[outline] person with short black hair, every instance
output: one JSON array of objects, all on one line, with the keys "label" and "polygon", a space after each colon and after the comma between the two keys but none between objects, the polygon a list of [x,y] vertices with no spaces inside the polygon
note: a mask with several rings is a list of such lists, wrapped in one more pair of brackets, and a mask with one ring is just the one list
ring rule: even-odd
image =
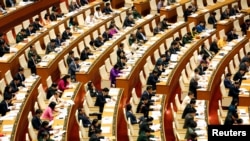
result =
[{"label": "person with short black hair", "polygon": [[210,15],[207,20],[208,22],[208,24],[212,24],[214,29],[215,28],[216,28],[217,19],[216,18],[216,12],[212,12],[211,14],[210,12]]},{"label": "person with short black hair", "polygon": [[103,88],[102,91],[102,93],[98,94],[96,98],[95,106],[99,106],[99,112],[102,113],[103,113],[103,109],[106,102],[107,103],[106,99],[109,98],[107,99],[111,99],[111,97],[109,94],[108,96],[109,90],[108,88]]},{"label": "person with short black hair", "polygon": [[[0,112],[1,116],[5,116],[8,111],[9,113],[10,109],[9,105],[10,107],[9,103],[11,103],[11,101],[12,97],[10,96],[8,96],[4,98],[5,99],[1,101],[0,106]],[[14,109],[13,107],[12,109]]]},{"label": "person with short black hair", "polygon": [[33,27],[33,31],[34,33],[39,30],[41,30],[39,29],[44,27],[40,24],[40,19],[39,18],[35,18],[35,21],[32,23]]},{"label": "person with short black hair", "polygon": [[186,95],[182,101],[181,106],[182,109],[184,110],[188,104],[190,104],[191,99],[195,98],[194,97],[194,93],[190,91],[189,91],[187,95]]},{"label": "person with short black hair", "polygon": [[36,59],[34,54],[32,54],[30,59],[28,61],[28,69],[29,67],[31,71],[31,75],[32,74],[36,75],[37,74],[36,65],[38,63]]},{"label": "person with short black hair", "polygon": [[224,124],[224,125],[229,126],[236,124],[237,124],[238,114],[236,113],[228,113],[225,119]]},{"label": "person with short black hair", "polygon": [[206,28],[205,27],[205,22],[204,21],[200,21],[198,25],[196,27],[198,33],[199,33],[203,32]]},{"label": "person with short black hair", "polygon": [[94,46],[98,48],[99,47],[100,47],[104,44],[104,40],[102,36],[100,34],[94,41]]},{"label": "person with short black hair", "polygon": [[81,121],[82,121],[83,128],[84,127],[89,127],[91,125],[91,121],[90,118],[85,114],[87,113],[85,113],[83,108],[79,108],[78,111],[78,120]]},{"label": "person with short black hair", "polygon": [[57,47],[61,46],[61,44],[62,46],[65,41],[62,37],[62,35],[61,34],[57,34],[56,37],[55,42]]},{"label": "person with short black hair", "polygon": [[41,126],[42,122],[42,120],[40,118],[43,112],[41,109],[37,109],[35,112],[35,115],[33,117],[31,121],[32,123],[32,125],[34,129],[39,130]]},{"label": "person with short black hair", "polygon": [[164,30],[168,29],[169,25],[170,26],[172,25],[167,23],[168,19],[166,18],[164,18],[161,22],[162,26],[162,30]]},{"label": "person with short black hair", "polygon": [[74,58],[74,51],[70,50],[72,51],[69,51],[66,61],[67,61],[67,65],[70,66],[70,65],[74,60],[75,56]]},{"label": "person with short black hair", "polygon": [[238,39],[238,35],[236,34],[236,30],[234,27],[232,30],[227,33],[227,41],[230,42],[235,39]]},{"label": "person with short black hair", "polygon": [[[43,121],[40,128],[39,129],[37,136],[37,139],[40,140],[42,139],[40,138],[44,138],[45,134],[47,136],[48,134],[49,137],[46,137],[49,139],[50,137],[49,134],[50,136],[49,132],[50,134],[50,130],[52,130],[50,126],[49,127],[49,122],[47,121]],[[52,140],[45,140],[47,141],[51,141]]]},{"label": "person with short black hair", "polygon": [[189,141],[189,139],[190,139],[193,138],[194,134],[196,134],[195,130],[197,130],[195,128],[197,127],[197,123],[195,121],[191,121],[190,125],[187,129],[185,137],[185,139],[188,139],[188,140]]},{"label": "person with short black hair", "polygon": [[89,59],[89,56],[94,54],[92,53],[91,52],[91,51],[89,47],[85,47],[84,50],[83,49],[80,55],[80,60],[85,61],[87,59]]},{"label": "person with short black hair", "polygon": [[232,74],[231,73],[227,73],[224,79],[224,84],[225,88],[229,89],[234,86],[233,85],[231,78]]},{"label": "person with short black hair", "polygon": [[191,112],[189,111],[196,110],[195,108],[196,100],[195,98],[194,98],[193,97],[190,101],[190,103],[186,105],[186,106],[183,111],[182,118],[183,120],[188,112],[189,113]]},{"label": "person with short black hair", "polygon": [[18,77],[14,77],[12,81],[9,83],[11,84],[9,84],[12,90],[11,93],[15,93],[19,91],[19,88],[18,87],[22,86],[22,85]]},{"label": "person with short black hair", "polygon": [[145,117],[145,118],[139,125],[139,134],[141,134],[143,132],[147,131],[148,129],[152,132],[153,132],[155,131],[151,129],[150,126],[153,125],[153,119],[154,121],[153,117]]},{"label": "person with short black hair", "polygon": [[243,79],[245,79],[243,77],[246,71],[244,70],[246,69],[240,69],[234,74],[233,79],[233,81],[235,81],[239,82],[239,86],[241,84]]},{"label": "person with short black hair", "polygon": [[52,83],[51,85],[47,90],[47,92],[46,99],[50,99],[50,97],[54,95],[54,94],[57,90],[57,83]]},{"label": "person with short black hair", "polygon": [[144,117],[148,117],[149,111],[152,111],[154,109],[150,109],[150,105],[152,104],[150,104],[148,99],[146,98],[148,97],[141,97],[141,101],[139,103],[137,107],[136,113],[143,113]]},{"label": "person with short black hair", "polygon": [[239,102],[239,97],[240,89],[239,91],[240,83],[241,82],[235,81],[233,86],[229,89],[228,96],[231,96],[233,99],[234,100]]},{"label": "person with short black hair", "polygon": [[66,74],[68,75],[62,76],[64,77],[60,79],[58,83],[58,90],[60,90],[62,92],[66,89],[70,88],[69,84],[70,86],[70,75]]},{"label": "person with short black hair", "polygon": [[18,72],[14,77],[19,79],[19,80],[21,84],[20,85],[24,87],[26,86],[22,83],[25,81],[24,70],[24,68],[23,67],[19,67]]},{"label": "person with short black hair", "polygon": [[186,129],[189,127],[191,127],[189,126],[193,123],[191,122],[195,122],[194,119],[194,118],[196,114],[196,110],[192,108],[193,109],[191,109],[188,111],[190,112],[185,115],[183,128]]},{"label": "person with short black hair", "polygon": [[151,98],[156,95],[155,94],[153,91],[153,87],[150,85],[148,86],[147,86],[146,90],[142,93],[141,98],[144,97],[145,97],[150,100],[148,101],[151,102],[151,103],[155,101]]},{"label": "person with short black hair", "polygon": [[151,133],[151,129],[145,129],[145,131],[143,132],[141,132],[141,135],[140,133],[137,139],[137,141],[146,141],[151,140],[149,139],[155,136],[149,133]]},{"label": "person with short black hair", "polygon": [[87,0],[80,0],[81,7],[82,6],[90,4],[89,3],[89,1]]},{"label": "person with short black hair", "polygon": [[153,70],[151,74],[150,72],[149,78],[148,76],[147,83],[145,84],[150,85],[151,85],[153,90],[156,90],[156,83],[159,82],[158,79],[158,74],[159,72],[155,70]]},{"label": "person with short black hair", "polygon": [[49,54],[50,52],[54,52],[56,47],[56,40],[55,39],[51,39],[49,43],[47,44],[45,54]]},{"label": "person with short black hair", "polygon": [[146,42],[147,40],[147,39],[146,35],[142,32],[142,28],[140,26],[137,30],[136,35],[137,40],[142,42]]},{"label": "person with short black hair", "polygon": [[131,8],[134,19],[141,19],[142,16],[141,15],[137,10],[135,6],[131,6],[133,7]]},{"label": "person with short black hair", "polygon": [[245,21],[241,26],[242,36],[246,35],[247,33],[248,28],[249,30],[250,24],[250,19],[246,19]]},{"label": "person with short black hair", "polygon": [[33,25],[31,23],[26,30],[26,35],[27,37],[33,34],[34,33],[35,33],[33,29]]},{"label": "person with short black hair", "polygon": [[75,56],[74,61],[71,62],[69,66],[68,73],[69,75],[70,73],[71,79],[71,80],[76,81],[76,72],[79,72],[80,70],[79,60],[80,60],[77,56],[76,58]]},{"label": "person with short black hair", "polygon": [[132,27],[135,23],[134,19],[132,14],[127,14],[127,16],[125,18],[123,25],[124,28],[128,27]]},{"label": "person with short black hair", "polygon": [[107,15],[112,14],[113,11],[110,6],[110,3],[106,3],[104,8],[103,8],[102,12]]},{"label": "person with short black hair", "polygon": [[76,0],[71,0],[69,7],[69,12],[75,11],[76,10],[80,8],[81,7],[77,4]]},{"label": "person with short black hair", "polygon": [[71,30],[70,27],[69,28],[68,26],[62,34],[62,39],[65,40],[70,39],[72,35],[73,34],[69,31]]},{"label": "person with short black hair", "polygon": [[188,16],[190,16],[191,15],[193,11],[191,10],[193,9],[191,5],[187,6],[189,7],[184,11],[184,21],[186,22],[188,20]]},{"label": "person with short black hair", "polygon": [[98,92],[95,87],[92,81],[89,81],[87,84],[87,91],[89,91],[91,97],[96,97],[98,94]]},{"label": "person with short black hair", "polygon": [[221,13],[221,17],[220,20],[229,19],[230,17],[230,12],[229,8],[227,8]]},{"label": "person with short black hair", "polygon": [[93,120],[90,126],[89,125],[88,137],[90,137],[100,130],[101,129],[101,125],[98,120],[99,119],[93,119]]},{"label": "person with short black hair", "polygon": [[218,41],[217,38],[214,38],[211,44],[210,45],[210,49],[209,50],[215,54],[217,54],[220,49],[218,46],[217,41]]},{"label": "person with short black hair", "polygon": [[104,139],[104,136],[101,135],[102,131],[101,129],[96,129],[94,134],[92,134],[92,135],[89,139],[89,141],[101,141],[99,140]]},{"label": "person with short black hair", "polygon": [[28,53],[28,59],[30,59],[32,54],[36,55],[35,56],[35,60],[38,62],[41,62],[41,56],[37,53],[36,48],[32,45],[30,45],[30,49]]},{"label": "person with short black hair", "polygon": [[126,116],[127,120],[130,120],[130,123],[133,124],[138,124],[138,121],[136,117],[133,113],[132,111],[132,107],[131,104],[127,104],[126,107]]},{"label": "person with short black hair", "polygon": [[96,19],[100,19],[103,18],[104,15],[103,14],[100,7],[98,5],[95,9],[94,16]]},{"label": "person with short black hair", "polygon": [[196,76],[193,77],[190,81],[189,87],[189,91],[193,92],[194,93],[194,97],[197,98],[197,89],[201,88],[201,86],[198,86],[198,81],[200,78],[200,77],[196,75]]}]

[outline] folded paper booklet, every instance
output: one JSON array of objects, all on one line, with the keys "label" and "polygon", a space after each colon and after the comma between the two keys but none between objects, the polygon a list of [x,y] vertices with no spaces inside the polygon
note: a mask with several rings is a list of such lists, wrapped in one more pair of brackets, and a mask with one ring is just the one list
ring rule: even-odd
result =
[{"label": "folded paper booklet", "polygon": [[101,127],[102,133],[110,133],[110,127],[106,126],[105,127]]},{"label": "folded paper booklet", "polygon": [[105,124],[112,124],[113,120],[113,117],[103,117],[102,119],[102,123]]},{"label": "folded paper booklet", "polygon": [[109,93],[110,94],[119,94],[120,89],[118,88],[110,88]]}]

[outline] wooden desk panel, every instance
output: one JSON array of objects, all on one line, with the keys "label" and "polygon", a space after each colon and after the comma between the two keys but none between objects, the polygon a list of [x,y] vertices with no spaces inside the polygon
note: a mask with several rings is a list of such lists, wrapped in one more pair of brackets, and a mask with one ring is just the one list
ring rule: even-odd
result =
[{"label": "wooden desk panel", "polygon": [[[246,38],[245,38],[235,46],[232,51],[227,54],[227,56],[222,59],[218,65],[217,68],[213,74],[210,79],[211,80],[208,84],[207,90],[201,91],[202,90],[197,90],[197,95],[198,99],[202,98],[208,100],[210,100],[213,94],[215,94],[219,87],[221,81],[221,77],[223,73],[224,75],[225,68],[228,67],[230,61],[231,61],[235,54],[237,54],[241,48],[245,46],[245,45],[249,40]],[[240,103],[239,103],[240,105],[242,104]]]},{"label": "wooden desk panel", "polygon": [[119,8],[123,7],[125,3],[125,0],[111,0],[111,4],[112,8],[118,9]]},{"label": "wooden desk panel", "polygon": [[[32,4],[28,5],[16,10],[5,15],[0,17],[0,22],[1,32],[5,33],[6,32],[13,28],[15,26],[19,24],[23,21],[36,15],[41,14],[39,13],[45,9],[47,9],[53,5],[59,4],[59,1],[61,0],[40,0]],[[14,17],[16,18],[13,18]]]},{"label": "wooden desk panel", "polygon": [[37,89],[39,85],[41,82],[41,77],[38,77],[35,83],[30,90],[30,91],[27,96],[26,100],[24,101],[23,105],[20,110],[18,117],[17,115],[17,120],[19,121],[16,121],[13,128],[13,132],[11,138],[12,141],[25,141],[25,134],[27,133],[28,125],[28,120],[27,118],[30,111],[34,111],[34,107],[35,103],[37,100],[38,93]]},{"label": "wooden desk panel", "polygon": [[150,15],[150,10],[151,10],[150,6],[150,2],[147,0],[139,2],[135,1],[134,4],[134,5],[139,13],[144,16],[148,15],[149,13]]}]

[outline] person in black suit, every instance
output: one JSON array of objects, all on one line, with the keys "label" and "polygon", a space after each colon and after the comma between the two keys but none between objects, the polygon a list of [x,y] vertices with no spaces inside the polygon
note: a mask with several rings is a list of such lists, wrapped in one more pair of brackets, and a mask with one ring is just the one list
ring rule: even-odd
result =
[{"label": "person in black suit", "polygon": [[103,40],[102,36],[98,36],[94,41],[94,46],[96,47],[100,47],[104,44],[104,40]]},{"label": "person in black suit", "polygon": [[124,28],[128,27],[132,27],[135,23],[134,18],[133,20],[133,15],[132,14],[128,14],[125,19],[123,25]]},{"label": "person in black suit", "polygon": [[82,121],[83,128],[84,127],[89,127],[91,123],[90,119],[89,118],[84,111],[83,108],[79,108],[78,111],[78,120],[81,121]]},{"label": "person in black suit", "polygon": [[234,39],[238,39],[238,35],[236,33],[234,27],[227,35],[227,41],[229,42],[233,40]]},{"label": "person in black suit", "polygon": [[62,33],[62,39],[64,40],[71,39],[69,38],[73,35],[72,34],[70,31],[70,27],[65,28],[67,29]]},{"label": "person in black suit", "polygon": [[191,109],[190,108],[189,113],[187,113],[184,119],[184,123],[183,128],[186,129],[189,127],[190,127],[191,123],[195,122],[194,118],[196,114],[196,110],[195,109]]},{"label": "person in black suit", "polygon": [[214,38],[211,44],[210,45],[210,49],[209,50],[213,52],[215,54],[217,54],[220,49],[218,47],[217,42],[217,38]]},{"label": "person in black suit", "polygon": [[143,113],[144,117],[148,117],[149,111],[152,111],[154,109],[150,109],[150,105],[152,105],[148,102],[150,101],[145,97],[141,97],[141,101],[139,103],[137,107],[136,113]]},{"label": "person in black suit", "polygon": [[43,112],[41,109],[37,109],[35,112],[35,115],[33,117],[31,121],[32,123],[32,125],[34,129],[39,130],[41,126],[42,122],[42,120],[40,118]]},{"label": "person in black suit", "polygon": [[[12,87],[10,85],[6,85],[4,89],[3,96],[4,100],[6,97],[11,97],[11,101],[15,96],[15,93],[12,92]],[[9,102],[9,106],[12,106],[14,104],[10,103]]]},{"label": "person in black suit", "polygon": [[190,103],[186,105],[186,106],[183,111],[182,115],[182,119],[184,119],[186,115],[187,114],[191,112],[189,111],[195,110],[196,111],[195,107],[196,101],[195,97],[194,99],[193,97],[190,101]]},{"label": "person in black suit", "polygon": [[246,60],[246,61],[240,63],[239,68],[240,69],[245,70],[244,76],[246,72],[248,72],[250,64],[250,60]]},{"label": "person in black suit", "polygon": [[24,69],[25,68],[21,67],[18,69],[18,73],[14,76],[17,78],[18,78],[21,84],[21,86],[25,87],[26,86],[22,83],[25,81],[24,70]]},{"label": "person in black suit", "polygon": [[188,20],[188,16],[190,16],[191,15],[193,11],[192,12],[193,7],[191,5],[189,6],[188,7],[184,12],[184,20],[187,21]]},{"label": "person in black suit", "polygon": [[199,76],[195,75],[190,81],[189,87],[189,91],[193,92],[194,93],[194,97],[197,98],[197,89],[201,88],[201,86],[198,86],[198,84]]},{"label": "person in black suit", "polygon": [[207,62],[205,61],[201,61],[200,65],[196,68],[199,69],[199,75],[204,75],[206,70],[207,70],[208,66],[207,68]]},{"label": "person in black suit", "polygon": [[101,139],[104,139],[104,136],[101,135],[102,131],[101,129],[96,129],[94,133],[90,136],[89,141],[101,141]]},{"label": "person in black suit", "polygon": [[235,124],[237,124],[238,114],[236,113],[228,113],[225,119],[224,124],[226,126],[231,126]]},{"label": "person in black suit", "polygon": [[126,62],[127,58],[123,56],[121,57],[119,57],[117,63],[116,64],[120,69],[121,70],[127,68],[126,66]]},{"label": "person in black suit", "polygon": [[179,45],[175,40],[171,45],[171,47],[169,49],[170,54],[177,54],[178,51],[180,51],[179,46]]},{"label": "person in black suit", "polygon": [[13,0],[5,0],[6,7],[14,7],[15,5],[15,1]]},{"label": "person in black suit", "polygon": [[35,33],[33,29],[33,25],[31,23],[26,30],[26,36],[29,36],[33,33]]},{"label": "person in black suit", "polygon": [[72,81],[76,81],[76,72],[79,72],[80,70],[79,60],[80,60],[77,56],[76,58],[75,56],[74,61],[73,60],[69,66],[68,73],[69,74],[71,75],[71,79]]},{"label": "person in black suit", "polygon": [[224,80],[224,84],[225,88],[226,88],[230,89],[233,85],[231,79],[232,74],[231,73],[227,73]]},{"label": "person in black suit", "polygon": [[239,104],[239,97],[240,89],[239,91],[240,83],[236,81],[235,81],[233,85],[229,90],[228,96],[230,96],[234,99],[232,100],[238,101]]},{"label": "person in black suit", "polygon": [[110,7],[110,3],[106,3],[106,4],[102,11],[104,13],[107,15],[111,14],[113,11]]},{"label": "person in black suit", "polygon": [[143,120],[140,124],[139,127],[139,135],[144,132],[148,130],[150,130],[150,132],[154,132],[155,131],[151,129],[150,126],[153,125],[153,117],[148,117],[144,119]]},{"label": "person in black suit", "polygon": [[30,59],[28,61],[28,68],[30,68],[31,72],[31,74],[37,74],[36,67],[37,62],[35,58],[35,56],[36,55],[32,54]]},{"label": "person in black suit", "polygon": [[74,61],[74,57],[75,59],[74,55],[74,51],[70,50],[72,51],[69,51],[66,61],[67,61],[67,65],[70,66],[71,62]]},{"label": "person in black suit", "polygon": [[118,46],[117,53],[116,51],[118,57],[122,57],[120,55],[122,51],[124,55],[125,53],[124,48],[124,44],[122,43],[120,43],[119,48]]},{"label": "person in black suit", "polygon": [[9,47],[5,46],[5,40],[0,40],[0,57],[1,57],[6,53],[10,53],[10,51]]},{"label": "person in black suit", "polygon": [[151,97],[155,96],[155,93],[153,93],[153,87],[151,86],[147,86],[146,90],[142,93],[141,98],[144,97],[145,97],[150,100],[148,101],[151,102],[151,103],[155,101],[151,99],[153,98]]},{"label": "person in black suit", "polygon": [[89,4],[88,0],[80,0],[81,7],[82,6]]},{"label": "person in black suit", "polygon": [[239,8],[238,10],[238,5],[234,5],[230,10],[230,11],[229,15],[231,16],[235,16],[236,14],[240,13]]},{"label": "person in black suit", "polygon": [[164,18],[161,22],[162,26],[162,30],[164,30],[168,29],[169,25],[170,27],[171,25],[167,23],[167,18]]},{"label": "person in black suit", "polygon": [[56,37],[55,41],[56,47],[58,47],[62,45],[62,43],[66,42],[65,41],[62,37],[61,34],[57,34]]},{"label": "person in black suit", "polygon": [[8,111],[9,113],[10,109],[8,108],[9,104],[9,103],[11,103],[11,101],[12,97],[10,96],[6,97],[5,97],[3,101],[2,99],[2,102],[0,104],[0,112],[1,116],[5,116]]},{"label": "person in black suit", "polygon": [[162,28],[162,24],[160,22],[153,30],[154,36],[163,31]]},{"label": "person in black suit", "polygon": [[20,78],[14,77],[12,81],[11,81],[9,85],[10,85],[11,89],[11,93],[15,93],[19,91],[19,88],[18,87],[22,86],[19,79]]},{"label": "person in black suit", "polygon": [[33,23],[32,22],[33,27],[33,31],[34,33],[39,30],[40,30],[40,28],[44,27],[39,23],[40,21],[39,17],[38,19],[37,17]]},{"label": "person in black suit", "polygon": [[97,96],[95,104],[95,106],[99,106],[99,112],[102,113],[103,111],[103,109],[106,102],[107,104],[106,98],[110,98],[112,97],[108,95],[109,89],[107,88],[103,88],[102,91],[103,92],[98,95]]},{"label": "person in black suit", "polygon": [[51,52],[55,52],[56,44],[56,40],[55,39],[51,39],[49,43],[48,43],[46,47],[45,54],[49,54]]},{"label": "person in black suit", "polygon": [[147,39],[146,35],[142,32],[142,28],[140,26],[137,30],[136,35],[137,40],[142,42],[146,42],[147,40]]},{"label": "person in black suit", "polygon": [[151,85],[153,90],[156,90],[156,83],[159,82],[158,79],[158,71],[154,70],[153,70],[152,74],[151,72],[147,80],[147,85]]},{"label": "person in black suit", "polygon": [[81,7],[77,4],[76,0],[72,0],[69,6],[69,12],[75,11],[76,10],[80,8]]},{"label": "person in black suit", "polygon": [[241,83],[243,79],[244,73],[245,75],[245,69],[239,69],[239,71],[238,72],[234,74],[233,79],[235,81],[239,82],[241,85]]},{"label": "person in black suit", "polygon": [[207,20],[209,24],[212,24],[214,29],[215,28],[216,28],[217,19],[216,18],[216,12],[212,12],[214,13],[211,13]]},{"label": "person in black suit", "polygon": [[57,83],[52,83],[51,85],[47,90],[46,99],[50,100],[49,99],[57,92]]},{"label": "person in black suit", "polygon": [[90,93],[90,96],[93,97],[97,97],[98,93],[98,92],[95,87],[92,81],[89,81],[87,84],[87,91],[91,92]]},{"label": "person in black suit", "polygon": [[111,36],[113,35],[109,34],[109,29],[106,29],[102,35],[103,41],[105,42],[111,40],[109,39],[113,37]]},{"label": "person in black suit", "polygon": [[247,52],[246,56],[245,56],[241,59],[240,63],[242,63],[246,61],[250,60],[250,52]]},{"label": "person in black suit", "polygon": [[82,51],[80,56],[80,60],[85,61],[87,59],[89,59],[89,55],[93,55],[93,53],[91,53],[91,51],[89,47],[85,47],[83,51]]},{"label": "person in black suit", "polygon": [[225,11],[221,13],[221,19],[219,20],[229,19],[230,17],[230,11],[228,7],[226,10],[225,8]]},{"label": "person in black suit", "polygon": [[245,21],[241,26],[242,35],[246,35],[247,33],[248,28],[249,30],[250,24],[250,19],[246,19]]},{"label": "person in black suit", "polygon": [[130,118],[130,123],[133,124],[138,124],[138,121],[136,117],[132,112],[132,108],[131,104],[127,104],[126,107],[126,117],[128,121]]}]

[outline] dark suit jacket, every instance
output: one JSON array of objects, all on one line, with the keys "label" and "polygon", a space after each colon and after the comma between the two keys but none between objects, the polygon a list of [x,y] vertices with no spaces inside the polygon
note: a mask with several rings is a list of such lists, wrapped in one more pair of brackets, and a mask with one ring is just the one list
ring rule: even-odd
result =
[{"label": "dark suit jacket", "polygon": [[196,109],[192,107],[191,104],[187,104],[184,110],[183,109],[182,119],[184,119],[187,114],[190,113],[191,110],[194,109]]},{"label": "dark suit jacket", "polygon": [[156,88],[156,83],[158,82],[158,78],[159,77],[155,76],[151,73],[148,78],[147,83],[147,85],[152,85],[154,91]]},{"label": "dark suit jacket", "polygon": [[199,75],[204,75],[207,68],[208,67],[203,67],[200,65],[196,68],[199,69]]},{"label": "dark suit jacket", "polygon": [[80,7],[76,4],[74,5],[69,5],[69,12],[71,12],[79,8]]},{"label": "dark suit jacket", "polygon": [[248,28],[249,30],[249,25],[248,25],[245,23],[244,22],[241,26],[241,30],[243,35],[246,35],[247,33]]},{"label": "dark suit jacket", "polygon": [[129,111],[126,111],[126,115],[127,119],[130,118],[130,120],[131,124],[137,124],[138,123],[135,115]]},{"label": "dark suit jacket", "polygon": [[6,6],[7,7],[12,7],[12,4],[13,3],[14,4],[15,4],[15,0],[12,0],[12,2],[12,3],[11,2],[11,0],[5,0]]},{"label": "dark suit jacket", "polygon": [[5,53],[9,53],[9,49],[5,47],[1,47],[0,45],[0,57],[2,57]]},{"label": "dark suit jacket", "polygon": [[63,40],[70,39],[70,38],[72,35],[72,33],[67,33],[65,30],[62,35],[62,38]]},{"label": "dark suit jacket", "polygon": [[243,76],[239,71],[234,75],[233,80],[235,81],[239,81],[240,85],[243,79]]},{"label": "dark suit jacket", "polygon": [[5,116],[7,112],[11,111],[8,109],[8,106],[5,100],[3,100],[0,104],[0,114],[3,116]]},{"label": "dark suit jacket", "polygon": [[69,66],[68,74],[69,74],[74,77],[76,72],[78,72],[80,68],[80,65],[79,64],[75,64],[75,63],[76,62],[72,61]]},{"label": "dark suit jacket", "polygon": [[15,80],[12,80],[9,85],[10,85],[11,89],[12,87],[11,93],[15,93],[20,89],[17,87],[21,86],[19,82],[19,84],[15,84],[14,81]]},{"label": "dark suit jacket", "polygon": [[104,44],[101,40],[97,38],[98,39],[94,40],[94,43],[95,47],[99,47],[103,45]]},{"label": "dark suit jacket", "polygon": [[28,69],[29,67],[31,69],[31,73],[34,74],[36,74],[36,63],[34,62],[35,60],[34,61],[31,57],[28,61]]},{"label": "dark suit jacket", "polygon": [[218,46],[216,42],[212,42],[210,46],[210,49],[208,49],[216,54],[220,49],[219,50]]},{"label": "dark suit jacket", "polygon": [[103,111],[104,106],[106,102],[106,98],[112,98],[108,95],[104,96],[103,94],[98,94],[100,95],[97,95],[96,99],[95,106],[99,106],[99,112],[102,113]]},{"label": "dark suit jacket", "polygon": [[225,88],[231,88],[233,86],[232,81],[228,79],[224,79],[224,84]]},{"label": "dark suit jacket", "polygon": [[194,97],[197,98],[197,89],[201,87],[198,86],[198,82],[196,81],[192,78],[189,85],[189,91],[190,91],[194,93]]},{"label": "dark suit jacket", "polygon": [[113,11],[108,7],[104,7],[103,11],[102,12],[106,14],[111,14]]},{"label": "dark suit jacket", "polygon": [[238,39],[238,35],[234,33],[233,33],[230,31],[227,35],[227,41],[229,41],[229,42],[233,40],[234,39]]},{"label": "dark suit jacket", "polygon": [[221,14],[221,19],[219,20],[229,19],[229,14],[228,14],[224,12]]},{"label": "dark suit jacket", "polygon": [[36,33],[32,30],[28,30],[30,29],[28,27],[26,30],[26,36],[30,36],[32,33]]},{"label": "dark suit jacket", "polygon": [[80,0],[80,4],[83,6],[88,4],[89,3],[88,0]]},{"label": "dark suit jacket", "polygon": [[[144,34],[138,31],[136,32],[136,37],[138,41],[147,41],[143,38],[143,35],[146,37]],[[143,35],[142,35],[143,34]]]},{"label": "dark suit jacket", "polygon": [[74,58],[73,58],[69,56],[67,58],[67,65],[70,66],[71,62],[74,61]]},{"label": "dark suit jacket", "polygon": [[231,8],[230,10],[230,14],[228,15],[233,16],[235,15],[240,12],[236,9],[235,8]]},{"label": "dark suit jacket", "polygon": [[192,12],[193,11],[189,11],[187,8],[184,12],[184,20],[187,21],[188,20],[188,16],[190,16]]},{"label": "dark suit jacket", "polygon": [[157,27],[156,26],[153,30],[154,35],[158,34],[161,30],[162,29],[160,29]]},{"label": "dark suit jacket", "polygon": [[38,30],[44,26],[42,26],[38,23],[34,22],[32,23],[33,27],[33,31],[34,33]]},{"label": "dark suit jacket", "polygon": [[128,16],[127,16],[124,21],[123,27],[132,27],[134,23],[134,22],[128,19]]},{"label": "dark suit jacket", "polygon": [[66,41],[65,40],[57,38],[55,40],[56,42],[55,43],[58,48],[59,45],[60,47],[62,43]]},{"label": "dark suit jacket", "polygon": [[41,119],[36,116],[35,115],[32,119],[32,125],[34,129],[39,130],[41,126],[42,121],[41,120]]},{"label": "dark suit jacket", "polygon": [[25,76],[22,74],[18,73],[14,76],[20,80],[21,86],[25,86],[22,82],[26,81],[25,80]]},{"label": "dark suit jacket", "polygon": [[87,59],[89,59],[89,57],[87,56],[92,55],[94,54],[90,53],[86,53],[84,49],[81,53],[80,58],[80,60],[85,61]]},{"label": "dark suit jacket", "polygon": [[190,127],[190,122],[191,124],[194,120],[194,117],[189,113],[187,114],[186,114],[184,122],[183,128],[187,128]]},{"label": "dark suit jacket", "polygon": [[115,64],[118,65],[120,69],[124,69],[126,64],[121,62],[121,59],[118,59],[117,63]]},{"label": "dark suit jacket", "polygon": [[240,88],[237,88],[234,86],[230,88],[229,91],[228,96],[232,96],[234,98],[238,99],[240,90],[238,89]]},{"label": "dark suit jacket", "polygon": [[55,93],[55,92],[58,90],[51,87],[50,86],[47,90],[47,92],[46,99],[50,99],[50,97],[52,97]]},{"label": "dark suit jacket", "polygon": [[110,40],[108,39],[113,37],[108,33],[105,31],[102,35],[102,36],[104,40],[104,42],[108,41]]},{"label": "dark suit jacket", "polygon": [[81,120],[84,127],[88,127],[91,123],[89,119],[89,118],[82,114],[78,114],[78,120],[80,121]]}]

